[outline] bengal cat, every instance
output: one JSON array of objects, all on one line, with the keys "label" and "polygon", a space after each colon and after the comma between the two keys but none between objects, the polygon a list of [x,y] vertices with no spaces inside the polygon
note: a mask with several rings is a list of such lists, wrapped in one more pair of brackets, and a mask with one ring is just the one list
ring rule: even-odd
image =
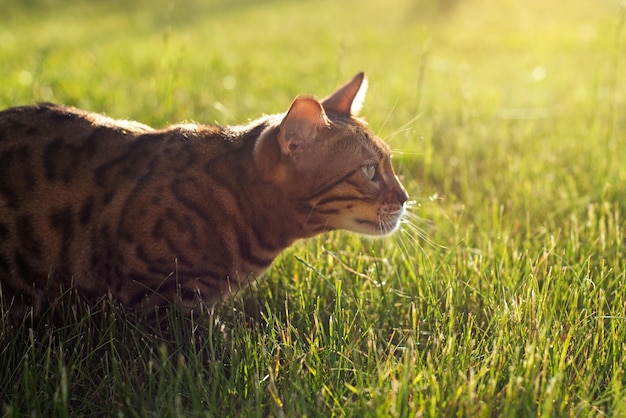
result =
[{"label": "bengal cat", "polygon": [[146,309],[178,303],[191,310],[200,301],[208,304],[254,280],[266,270],[279,253],[296,240],[341,228],[369,235],[386,235],[398,228],[408,196],[391,167],[389,148],[356,117],[367,83],[362,72],[322,102],[310,97],[297,97],[285,114],[262,117],[244,126],[229,127],[183,124],[156,130],[137,122],[121,121],[69,107],[45,103],[0,111],[0,281],[4,298],[17,309],[31,308],[35,315],[71,287],[86,298],[110,296],[131,309]]}]

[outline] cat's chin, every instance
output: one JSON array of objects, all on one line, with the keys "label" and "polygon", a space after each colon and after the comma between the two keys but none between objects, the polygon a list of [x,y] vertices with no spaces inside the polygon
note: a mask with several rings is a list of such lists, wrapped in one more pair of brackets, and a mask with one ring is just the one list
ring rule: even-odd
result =
[{"label": "cat's chin", "polygon": [[366,234],[366,235],[374,237],[384,237],[392,235],[393,233],[399,229],[400,223],[400,218],[393,223],[394,224],[379,227],[376,233],[372,234]]},{"label": "cat's chin", "polygon": [[399,225],[393,228],[389,229],[373,231],[352,231],[358,233],[364,237],[374,239],[382,238],[390,236],[398,229]]},{"label": "cat's chin", "polygon": [[375,221],[360,219],[355,219],[350,222],[350,224],[342,228],[362,235],[374,238],[383,237],[391,235],[399,228],[402,217],[402,212],[392,218],[382,219],[382,218]]}]

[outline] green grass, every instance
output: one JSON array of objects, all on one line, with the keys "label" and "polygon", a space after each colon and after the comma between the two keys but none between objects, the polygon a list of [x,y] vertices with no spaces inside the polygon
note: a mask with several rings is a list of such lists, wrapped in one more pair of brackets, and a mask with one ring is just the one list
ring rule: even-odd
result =
[{"label": "green grass", "polygon": [[12,325],[3,310],[0,319],[0,404],[4,416],[492,416],[626,416],[626,72],[625,10],[617,1],[519,2],[408,0],[374,1],[154,1],[62,2],[58,0],[33,0],[2,5],[0,29],[0,108],[48,99],[158,126],[182,120],[239,124],[264,113],[284,112],[296,93],[324,95],[362,69],[370,77],[370,89],[363,113],[373,130],[389,141],[395,152],[394,163],[415,202],[405,226],[393,239],[372,240],[338,232],[295,245],[278,260],[257,287],[217,306],[204,323],[173,313],[171,332],[164,336],[107,302],[94,307],[63,305],[60,319]]}]

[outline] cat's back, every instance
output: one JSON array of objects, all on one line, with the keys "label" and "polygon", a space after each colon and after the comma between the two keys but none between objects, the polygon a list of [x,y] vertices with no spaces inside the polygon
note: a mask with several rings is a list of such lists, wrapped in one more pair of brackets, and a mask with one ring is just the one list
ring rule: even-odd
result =
[{"label": "cat's back", "polygon": [[[68,106],[44,102],[37,104],[13,107],[0,111],[0,132],[4,133],[22,130],[29,135],[33,136],[39,133],[46,137],[50,129],[61,128],[71,125],[78,133],[85,130],[101,127],[123,131],[133,134],[143,133],[153,131],[151,127],[134,121],[120,120],[113,119],[103,115]],[[9,138],[1,137],[2,142]]]},{"label": "cat's back", "polygon": [[0,210],[12,209],[17,210],[27,206],[34,210],[38,204],[46,206],[51,197],[61,200],[72,194],[81,194],[93,179],[92,173],[95,168],[111,160],[127,154],[133,143],[140,136],[154,131],[149,127],[135,122],[119,121],[104,116],[70,107],[48,103],[9,108],[0,112]]},{"label": "cat's back", "polygon": [[[50,103],[37,104],[15,107],[0,111],[0,163],[16,156],[33,153],[41,157],[45,165],[56,161],[70,159],[75,163],[90,163],[90,169],[124,155],[132,157],[132,154],[156,155],[160,153],[187,153],[194,149],[210,156],[238,149],[242,142],[234,139],[239,136],[235,130],[213,125],[181,124],[170,125],[162,129],[155,129],[142,123],[130,120],[114,119],[104,115],[67,106]],[[75,165],[77,171],[81,168]]]},{"label": "cat's back", "polygon": [[34,147],[50,146],[52,150],[59,147],[63,144],[72,144],[77,148],[82,141],[88,144],[96,145],[95,141],[106,141],[109,147],[114,146],[116,142],[122,145],[137,136],[155,131],[148,126],[134,121],[116,120],[103,115],[86,111],[71,107],[49,103],[38,104],[9,108],[0,112],[0,149]]}]

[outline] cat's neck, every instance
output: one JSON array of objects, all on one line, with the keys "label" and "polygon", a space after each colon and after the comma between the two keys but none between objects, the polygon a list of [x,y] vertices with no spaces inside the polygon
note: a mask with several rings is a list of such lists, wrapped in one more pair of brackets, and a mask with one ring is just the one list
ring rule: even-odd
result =
[{"label": "cat's neck", "polygon": [[249,160],[243,173],[248,179],[240,185],[246,191],[240,195],[248,200],[250,205],[255,205],[249,221],[258,238],[263,241],[263,246],[275,252],[274,257],[288,247],[296,240],[309,237],[311,233],[306,230],[306,224],[295,215],[298,211],[297,200],[293,197],[298,190],[294,190],[293,179],[288,179],[283,158],[278,145],[277,138],[281,120],[284,115],[269,115],[251,122],[247,125],[229,128],[229,133],[233,136],[232,140],[240,143],[246,154],[245,158]]}]

